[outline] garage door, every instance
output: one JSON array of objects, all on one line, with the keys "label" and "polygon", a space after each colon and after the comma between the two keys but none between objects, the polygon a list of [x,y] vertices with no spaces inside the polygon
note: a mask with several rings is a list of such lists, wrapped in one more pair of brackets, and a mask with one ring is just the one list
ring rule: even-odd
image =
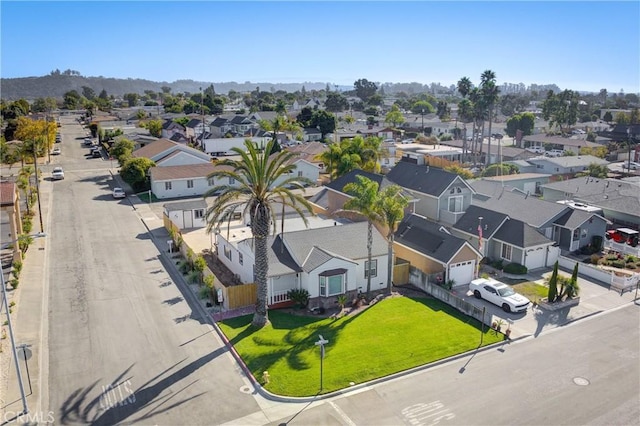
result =
[{"label": "garage door", "polygon": [[536,249],[527,249],[526,254],[526,262],[525,266],[530,270],[538,268],[541,268],[545,266],[545,261],[546,247],[540,247]]},{"label": "garage door", "polygon": [[456,286],[469,284],[474,278],[476,261],[468,261],[466,262],[451,264],[449,267],[449,272],[447,276],[447,280],[454,280]]}]

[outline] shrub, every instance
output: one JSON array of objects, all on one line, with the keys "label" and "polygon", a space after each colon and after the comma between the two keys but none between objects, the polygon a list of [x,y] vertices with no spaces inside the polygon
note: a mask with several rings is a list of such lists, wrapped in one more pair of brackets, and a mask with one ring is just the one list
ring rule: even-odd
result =
[{"label": "shrub", "polygon": [[627,265],[626,263],[626,268],[631,270],[636,269],[636,265],[633,263],[628,263]]},{"label": "shrub", "polygon": [[549,280],[548,287],[549,285],[547,299],[549,303],[555,302],[557,297],[557,290],[558,268],[558,261],[555,261],[553,272]]},{"label": "shrub", "polygon": [[204,277],[203,282],[205,286],[206,287],[212,290],[213,290],[214,286],[214,283],[215,279],[213,275],[208,275]]},{"label": "shrub", "polygon": [[185,261],[184,259],[179,262],[178,268],[182,274],[187,274],[190,272],[191,268],[190,264],[186,259]]},{"label": "shrub", "polygon": [[197,271],[193,270],[192,269],[188,275],[187,280],[187,281],[192,284],[199,284],[201,283],[200,278],[201,278],[201,274]]},{"label": "shrub", "polygon": [[204,286],[199,289],[199,298],[202,299],[206,299],[210,298],[211,293],[211,289],[206,286]]},{"label": "shrub", "polygon": [[503,270],[504,266],[503,265],[503,261],[501,260],[494,260],[496,261],[492,261],[488,264],[494,268],[499,270]]},{"label": "shrub", "polygon": [[527,267],[523,265],[516,263],[510,263],[504,267],[504,272],[507,273],[522,275],[527,273],[528,271]]},{"label": "shrub", "polygon": [[592,254],[590,258],[590,263],[596,265],[598,264],[601,259],[601,257],[597,254]]},{"label": "shrub", "polygon": [[293,289],[289,290],[287,294],[290,300],[294,301],[300,308],[304,308],[308,305],[310,294],[306,289]]},{"label": "shrub", "polygon": [[17,289],[19,285],[19,283],[18,279],[14,278],[13,277],[10,281],[10,284],[13,289]]},{"label": "shrub", "polygon": [[21,272],[22,268],[23,265],[21,261],[14,261],[12,267],[13,265],[12,275],[17,279],[18,279]]},{"label": "shrub", "polygon": [[623,268],[625,267],[625,263],[624,260],[616,260],[611,262],[611,266],[618,268],[624,269]]}]

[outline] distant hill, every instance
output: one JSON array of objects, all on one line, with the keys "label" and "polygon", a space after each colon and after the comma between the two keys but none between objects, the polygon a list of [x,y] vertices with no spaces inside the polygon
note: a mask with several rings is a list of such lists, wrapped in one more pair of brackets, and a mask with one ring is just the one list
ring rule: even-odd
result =
[{"label": "distant hill", "polygon": [[5,100],[16,100],[22,98],[30,101],[38,98],[49,97],[61,99],[66,92],[75,90],[82,95],[82,86],[90,87],[98,95],[104,88],[109,96],[121,97],[127,93],[134,93],[143,94],[147,90],[161,93],[163,85],[170,87],[172,93],[196,93],[213,83],[216,93],[227,94],[231,89],[240,92],[250,92],[259,87],[261,91],[282,90],[289,92],[295,92],[304,86],[306,90],[321,90],[326,88],[326,83],[311,82],[297,83],[269,83],[263,82],[257,83],[247,82],[243,83],[229,82],[222,83],[200,82],[189,80],[179,80],[171,83],[165,82],[157,82],[141,79],[124,79],[100,77],[89,77],[62,74],[37,77],[13,78],[0,78],[0,90],[1,98]]}]

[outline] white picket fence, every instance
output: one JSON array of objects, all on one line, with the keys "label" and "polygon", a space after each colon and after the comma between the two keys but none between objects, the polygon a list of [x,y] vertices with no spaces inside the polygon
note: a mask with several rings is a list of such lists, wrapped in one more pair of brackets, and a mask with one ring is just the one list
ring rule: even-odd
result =
[{"label": "white picket fence", "polygon": [[[616,275],[613,271],[604,269],[588,264],[580,263],[579,269],[579,273],[602,282],[610,285],[611,288],[620,292],[621,293],[635,288],[640,281],[640,274],[635,273],[631,273],[628,275],[620,276]],[[567,270],[572,271],[578,261],[562,256],[558,256],[558,262],[559,266]]]}]

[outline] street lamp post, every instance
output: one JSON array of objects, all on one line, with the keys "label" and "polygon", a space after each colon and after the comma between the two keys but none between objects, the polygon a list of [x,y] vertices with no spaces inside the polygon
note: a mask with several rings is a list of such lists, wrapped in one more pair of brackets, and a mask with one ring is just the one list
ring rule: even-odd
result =
[{"label": "street lamp post", "polygon": [[[6,285],[3,272],[0,267],[0,285],[2,288],[3,306],[5,310],[7,319],[7,326],[9,330],[10,341],[13,359],[15,364],[17,377],[23,408],[21,415],[26,414],[29,412],[24,388],[22,380],[22,375],[18,358],[17,350],[12,325],[11,316],[10,316],[6,290]],[[36,238],[45,236],[47,235],[41,232],[32,236]],[[13,243],[17,244],[19,240],[14,240]]]},{"label": "street lamp post", "polygon": [[329,343],[329,341],[325,339],[324,339],[322,335],[319,335],[319,339],[315,344],[316,346],[320,346],[321,351],[320,358],[320,392],[322,392],[323,386],[323,361],[325,354],[325,349],[324,345]]},{"label": "street lamp post", "polygon": [[631,128],[629,124],[629,126],[627,129],[627,135],[628,155],[628,167],[627,169],[628,173],[631,173]]},{"label": "street lamp post", "polygon": [[424,108],[422,108],[421,111],[421,117],[422,123],[421,125],[422,129],[422,133],[424,136]]}]

